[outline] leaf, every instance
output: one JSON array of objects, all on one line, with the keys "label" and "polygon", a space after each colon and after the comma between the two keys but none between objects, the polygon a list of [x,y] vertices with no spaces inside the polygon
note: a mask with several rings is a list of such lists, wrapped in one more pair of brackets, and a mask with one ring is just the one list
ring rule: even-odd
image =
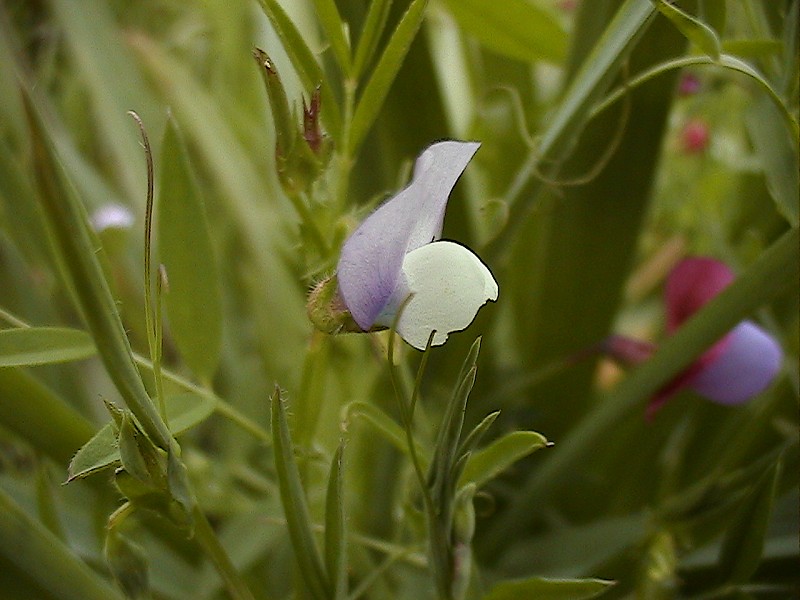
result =
[{"label": "leaf", "polygon": [[515,462],[537,450],[548,445],[546,438],[537,432],[529,431],[514,431],[496,440],[488,446],[472,454],[468,460],[459,481],[458,488],[472,481],[480,488],[510,466]]},{"label": "leaf", "polygon": [[615,583],[611,581],[598,579],[548,579],[536,577],[525,579],[511,580],[498,583],[484,596],[482,600],[518,600],[522,598],[535,598],[539,600],[579,600],[592,598],[600,594]]},{"label": "leaf", "polygon": [[27,90],[23,89],[23,98],[30,135],[34,171],[41,211],[53,240],[54,249],[64,267],[67,287],[74,291],[74,299],[91,334],[98,352],[118,391],[150,437],[161,447],[168,447],[170,436],[149,398],[134,362],[129,342],[120,318],[117,306],[96,253],[97,243],[90,231],[85,211],[75,189],[65,173],[41,118]]},{"label": "leaf", "polygon": [[798,146],[797,139],[785,126],[781,113],[768,98],[762,96],[753,103],[746,114],[746,125],[756,153],[759,157],[766,181],[768,191],[774,200],[778,211],[795,228],[800,221],[800,200],[798,196],[799,181],[798,176]]},{"label": "leaf", "polygon": [[84,562],[79,559],[74,549],[67,546],[41,524],[30,516],[0,487],[0,560],[5,570],[9,564],[18,573],[25,575],[19,579],[28,579],[41,589],[49,593],[46,597],[61,600],[120,600],[121,596],[117,590]]},{"label": "leaf", "polygon": [[703,22],[683,11],[675,5],[664,0],[658,0],[657,5],[659,11],[669,19],[684,36],[714,60],[719,60],[721,53],[721,44],[716,32]]},{"label": "leaf", "polygon": [[462,455],[471,452],[475,449],[485,433],[494,422],[501,412],[499,410],[493,412],[488,415],[477,425],[473,429],[463,441],[458,449],[457,454]]},{"label": "leaf", "polygon": [[777,491],[781,472],[782,460],[777,460],[758,480],[750,493],[744,500],[740,512],[727,531],[723,540],[720,556],[720,566],[726,581],[734,585],[744,583],[754,574],[759,565],[764,547],[765,538],[772,513],[772,508]]},{"label": "leaf", "polygon": [[[119,462],[120,456],[117,441],[117,433],[113,422],[109,422],[96,433],[76,454],[70,463],[67,482],[87,476]],[[211,398],[203,395],[191,393],[166,396],[167,414],[171,432],[175,435],[179,435],[200,423],[213,413],[215,404]]]},{"label": "leaf", "polygon": [[527,0],[505,0],[501,2],[487,2],[483,0],[444,0],[444,3],[460,27],[473,36],[485,47],[509,58],[530,62],[545,60],[560,64],[566,56],[568,38],[566,32],[555,16],[552,11]]},{"label": "leaf", "polygon": [[378,115],[386,97],[418,31],[423,19],[428,0],[413,0],[408,9],[398,24],[385,48],[377,65],[363,91],[358,101],[351,125],[349,145],[350,151],[355,154],[363,141]]},{"label": "leaf", "polygon": [[220,278],[211,243],[209,226],[203,201],[189,164],[187,147],[174,119],[168,119],[162,146],[160,166],[158,233],[160,258],[167,270],[168,288],[163,299],[169,319],[171,331],[183,358],[191,370],[201,379],[208,380],[213,376],[218,364],[222,334],[222,314]]},{"label": "leaf", "polygon": [[112,424],[109,423],[103,427],[83,446],[76,453],[69,465],[67,482],[87,476],[119,462],[120,456],[117,441],[117,433]]},{"label": "leaf", "polygon": [[204,421],[213,414],[216,405],[214,400],[209,396],[189,392],[167,396],[165,400],[166,404],[168,422],[170,430],[174,435],[179,435],[185,432]]},{"label": "leaf", "polygon": [[343,460],[344,444],[341,442],[333,458],[329,477],[326,501],[325,524],[325,559],[328,578],[331,583],[332,597],[338,600],[344,600],[347,596],[347,552],[345,524],[346,519],[344,503],[343,484],[344,477],[343,468]]},{"label": "leaf", "polygon": [[366,18],[358,41],[352,72],[352,78],[359,78],[367,64],[371,59],[376,46],[384,29],[390,10],[392,4],[391,0],[373,0],[370,4]]},{"label": "leaf", "polygon": [[322,98],[321,108],[323,119],[334,140],[341,139],[341,119],[337,109],[338,105],[328,82],[313,53],[306,43],[303,36],[276,0],[257,0],[273,26],[306,90],[312,90],[319,84]]},{"label": "leaf", "polygon": [[96,353],[91,337],[84,331],[75,329],[48,327],[32,327],[8,329],[0,331],[0,367],[41,365],[80,360],[90,357]]},{"label": "leaf", "polygon": [[464,362],[456,385],[441,422],[435,446],[434,453],[429,472],[429,481],[432,499],[437,506],[444,503],[449,503],[455,486],[453,471],[457,461],[457,454],[467,401],[475,381],[477,369],[476,365],[482,339],[478,337],[472,345]]},{"label": "leaf", "polygon": [[345,35],[344,24],[338,10],[334,0],[313,0],[317,16],[325,32],[334,54],[338,62],[340,67],[345,74],[349,73],[351,66],[351,59],[349,43]]},{"label": "leaf", "polygon": [[304,581],[312,597],[321,600],[327,598],[328,583],[326,579],[321,557],[313,535],[307,503],[298,468],[294,456],[294,449],[289,430],[284,403],[278,388],[271,397],[272,429],[274,457],[281,499],[296,560]]},{"label": "leaf", "polygon": [[[372,404],[368,404],[363,402],[352,402],[346,406],[343,412],[347,420],[356,417],[362,418],[375,428],[380,435],[397,449],[408,456],[409,452],[404,431],[393,419],[378,407]],[[417,442],[416,450],[424,468],[427,463],[427,454]]]}]

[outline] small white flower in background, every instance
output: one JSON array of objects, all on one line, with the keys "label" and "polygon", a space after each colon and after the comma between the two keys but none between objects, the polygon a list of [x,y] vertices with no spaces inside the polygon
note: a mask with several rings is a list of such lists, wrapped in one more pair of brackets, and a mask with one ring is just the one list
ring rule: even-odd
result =
[{"label": "small white flower in background", "polygon": [[93,228],[97,233],[112,229],[128,229],[132,227],[135,220],[132,212],[125,206],[120,204],[112,203],[103,206],[99,208],[92,213],[90,221]]},{"label": "small white flower in background", "polygon": [[[481,144],[446,140],[430,146],[416,161],[412,183],[382,205],[364,221],[344,243],[337,268],[338,294],[330,289],[336,280],[332,278],[321,283],[312,293],[309,305],[309,315],[317,326],[332,333],[339,331],[368,331],[390,327],[403,306],[396,331],[408,343],[418,349],[424,349],[432,331],[436,331],[432,345],[443,345],[451,332],[463,330],[470,324],[482,305],[498,298],[498,286],[490,271],[475,254],[465,247],[454,242],[440,240],[445,211],[451,190]],[[339,313],[326,312],[321,318],[320,302]]]}]

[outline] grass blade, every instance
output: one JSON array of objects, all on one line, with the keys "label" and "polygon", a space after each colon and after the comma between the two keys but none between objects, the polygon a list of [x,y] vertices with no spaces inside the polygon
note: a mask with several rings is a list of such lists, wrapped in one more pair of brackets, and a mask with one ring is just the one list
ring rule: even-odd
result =
[{"label": "grass blade", "polygon": [[331,586],[332,597],[338,600],[344,600],[347,596],[347,543],[345,525],[346,517],[345,512],[343,483],[344,479],[343,460],[344,444],[340,443],[334,456],[331,467],[326,498],[325,533],[325,558],[327,573]]},{"label": "grass blade", "polygon": [[394,80],[405,58],[422,22],[427,4],[427,0],[414,0],[398,24],[365,88],[358,101],[354,115],[350,132],[349,148],[353,154],[357,153],[359,147],[377,117]]},{"label": "grass blade", "polygon": [[92,339],[86,332],[74,329],[49,327],[32,327],[8,329],[0,331],[0,367],[41,365],[80,360],[93,356],[96,352]]},{"label": "grass blade", "polygon": [[257,0],[268,18],[282,42],[285,50],[289,56],[296,71],[306,90],[312,90],[319,84],[322,101],[321,105],[322,117],[328,130],[336,141],[341,137],[341,118],[337,110],[337,103],[329,83],[315,57],[313,53],[306,43],[302,35],[281,6],[276,0]]},{"label": "grass blade", "polygon": [[289,429],[284,402],[279,389],[275,389],[271,399],[273,446],[275,462],[280,490],[280,495],[295,556],[304,581],[312,597],[318,599],[328,598],[327,591],[328,587],[321,557],[313,535],[307,503],[298,468],[294,458],[294,449]]}]

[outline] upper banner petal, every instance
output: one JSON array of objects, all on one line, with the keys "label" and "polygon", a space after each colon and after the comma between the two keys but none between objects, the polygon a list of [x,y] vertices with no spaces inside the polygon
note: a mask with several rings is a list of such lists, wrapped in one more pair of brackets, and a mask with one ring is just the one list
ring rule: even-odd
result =
[{"label": "upper banner petal", "polygon": [[407,187],[376,210],[356,229],[343,246],[337,269],[340,291],[345,303],[357,324],[365,331],[371,327],[391,296],[401,276],[403,259],[406,253],[440,237],[446,207],[450,192],[480,144],[469,142],[445,141],[431,146],[416,160],[413,179]]}]

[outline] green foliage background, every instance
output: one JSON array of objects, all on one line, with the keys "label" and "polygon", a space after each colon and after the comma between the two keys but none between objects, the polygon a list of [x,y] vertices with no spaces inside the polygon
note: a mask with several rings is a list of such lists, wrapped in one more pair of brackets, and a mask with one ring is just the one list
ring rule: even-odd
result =
[{"label": "green foliage background", "polygon": [[[671,4],[646,0],[412,0],[149,0],[4,0],[0,5],[0,474],[0,598],[386,598],[787,597],[798,592],[798,64],[798,0],[701,0]],[[309,288],[333,272],[342,241],[373,207],[406,184],[415,156],[439,139],[478,140],[483,144],[449,201],[444,233],[480,254],[499,282],[499,302],[483,308],[474,324],[423,356],[385,333],[328,335],[313,330],[304,308]],[[643,412],[652,394],[743,318],[754,318],[780,341],[787,360],[771,388],[740,408],[720,407],[684,391],[648,423]],[[661,285],[671,266],[687,254],[706,254],[725,260],[739,275],[735,283],[675,335],[664,340]],[[613,331],[661,343],[650,362],[625,374],[601,359],[569,360]],[[303,108],[318,85],[329,161],[309,154],[299,134]],[[157,192],[151,250],[145,244],[147,181],[140,131],[128,110],[138,113],[151,141]],[[265,50],[285,89],[290,110],[282,116],[270,102],[253,48]],[[110,203],[126,206],[135,218],[131,228],[93,232],[88,218]],[[688,123],[700,124],[708,136],[698,147],[686,141]],[[294,141],[285,164],[275,150],[281,133]],[[695,78],[699,91],[680,92],[685,77]]]}]

